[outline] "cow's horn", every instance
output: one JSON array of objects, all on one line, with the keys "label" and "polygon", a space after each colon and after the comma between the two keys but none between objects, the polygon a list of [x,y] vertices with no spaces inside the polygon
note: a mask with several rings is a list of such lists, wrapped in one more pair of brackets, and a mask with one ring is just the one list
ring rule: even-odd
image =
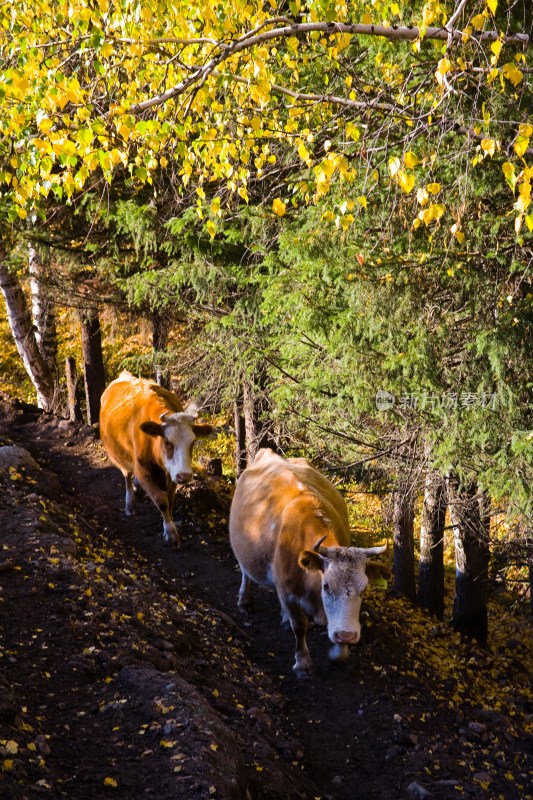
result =
[{"label": "cow's horn", "polygon": [[366,548],[357,548],[363,553],[368,556],[380,554],[387,550],[387,542],[383,545]]},{"label": "cow's horn", "polygon": [[327,536],[325,535],[316,541],[313,547],[313,550],[321,555],[327,555],[327,548],[322,547],[320,546]]},{"label": "cow's horn", "polygon": [[164,422],[169,415],[170,417],[170,412],[167,411],[160,415],[160,418],[161,422]]}]

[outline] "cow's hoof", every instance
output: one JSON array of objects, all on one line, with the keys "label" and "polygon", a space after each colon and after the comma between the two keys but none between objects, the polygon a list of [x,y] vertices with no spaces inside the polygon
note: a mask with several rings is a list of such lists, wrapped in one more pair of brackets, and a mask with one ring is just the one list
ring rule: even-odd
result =
[{"label": "cow's hoof", "polygon": [[173,524],[172,526],[165,526],[164,531],[164,538],[167,543],[175,549],[179,548],[181,544],[181,540],[176,528]]},{"label": "cow's hoof", "polygon": [[314,676],[314,670],[313,665],[310,659],[301,659],[295,661],[293,668],[296,675],[299,679],[308,679]]},{"label": "cow's hoof", "polygon": [[254,605],[252,600],[249,600],[245,602],[238,602],[238,608],[239,612],[245,615],[247,615],[251,612],[253,611]]},{"label": "cow's hoof", "polygon": [[349,649],[348,645],[344,644],[334,644],[330,649],[328,655],[330,660],[337,663],[342,663],[348,660],[349,654]]},{"label": "cow's hoof", "polygon": [[304,667],[306,668],[294,666],[293,669],[298,679],[302,680],[306,680],[311,679],[314,675],[314,671],[313,667]]}]

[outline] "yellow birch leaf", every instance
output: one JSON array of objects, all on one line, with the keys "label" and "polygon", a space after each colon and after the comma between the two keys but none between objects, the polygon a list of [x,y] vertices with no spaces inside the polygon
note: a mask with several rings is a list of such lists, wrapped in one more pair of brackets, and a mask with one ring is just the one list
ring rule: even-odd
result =
[{"label": "yellow birch leaf", "polygon": [[214,238],[216,234],[216,228],[215,224],[212,220],[208,220],[206,224],[207,229],[211,239],[215,239]]},{"label": "yellow birch leaf", "polygon": [[502,71],[504,77],[508,79],[515,87],[523,80],[523,74],[512,62],[508,62],[503,66]]},{"label": "yellow birch leaf", "polygon": [[414,187],[415,181],[415,175],[406,173],[404,170],[399,170],[398,175],[398,182],[402,190],[407,194],[411,192]]},{"label": "yellow birch leaf", "polygon": [[533,230],[533,215],[530,214],[525,217],[526,224],[529,231],[532,232]]},{"label": "yellow birch leaf", "polygon": [[427,184],[426,188],[428,192],[435,195],[436,194],[442,189],[441,184],[439,183],[434,182],[434,183]]},{"label": "yellow birch leaf", "polygon": [[498,0],[487,0],[487,6],[491,13],[494,15],[496,12],[498,4]]},{"label": "yellow birch leaf", "polygon": [[505,162],[502,166],[502,170],[506,179],[509,180],[513,177],[515,172],[515,168],[513,164],[509,162]]},{"label": "yellow birch leaf", "polygon": [[419,162],[419,160],[413,151],[409,151],[403,154],[404,162],[408,168],[413,169]]},{"label": "yellow birch leaf", "polygon": [[391,177],[394,177],[400,168],[401,164],[399,157],[391,157],[388,162],[388,166]]},{"label": "yellow birch leaf", "polygon": [[481,142],[481,146],[482,150],[492,156],[494,155],[496,147],[496,142],[492,139],[488,138],[484,138]]},{"label": "yellow birch leaf", "polygon": [[113,778],[109,777],[104,778],[104,785],[116,788],[118,785],[117,781]]},{"label": "yellow birch leaf", "polygon": [[423,206],[428,202],[429,196],[426,188],[420,188],[417,192],[417,200],[419,204]]},{"label": "yellow birch leaf", "polygon": [[485,23],[486,15],[484,13],[476,15],[472,18],[471,23],[475,30],[480,31],[483,27]]},{"label": "yellow birch leaf", "polygon": [[350,227],[354,220],[354,218],[352,214],[348,214],[341,217],[340,218],[340,224],[344,230],[346,230]]},{"label": "yellow birch leaf", "polygon": [[311,163],[310,155],[307,149],[303,143],[300,143],[299,147],[298,148],[298,153],[300,157],[306,164],[310,165]]},{"label": "yellow birch leaf", "polygon": [[372,24],[372,16],[368,13],[366,13],[362,15],[361,20],[362,24],[368,25]]},{"label": "yellow birch leaf", "polygon": [[212,200],[210,208],[213,215],[218,216],[220,215],[220,208],[221,202],[220,197],[216,197]]},{"label": "yellow birch leaf", "polygon": [[494,54],[498,58],[502,48],[502,42],[499,40],[497,40],[491,43],[491,50]]},{"label": "yellow birch leaf", "polygon": [[357,203],[366,209],[368,204],[367,197],[362,195],[356,198]]},{"label": "yellow birch leaf", "polygon": [[528,148],[529,142],[529,138],[523,137],[519,135],[516,140],[514,144],[514,150],[516,154],[521,158],[525,153]]},{"label": "yellow birch leaf", "polygon": [[279,198],[275,198],[272,204],[272,210],[277,216],[281,217],[285,215],[286,207],[282,200]]}]

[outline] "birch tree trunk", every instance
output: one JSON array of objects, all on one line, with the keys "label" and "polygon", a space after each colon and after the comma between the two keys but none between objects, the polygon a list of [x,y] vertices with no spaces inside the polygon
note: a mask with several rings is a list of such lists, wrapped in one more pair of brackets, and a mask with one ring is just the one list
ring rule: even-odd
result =
[{"label": "birch tree trunk", "polygon": [[0,242],[0,288],[5,302],[8,321],[15,342],[25,368],[36,391],[38,406],[46,411],[59,412],[61,408],[61,403],[57,378],[44,358],[39,348],[35,329],[26,299],[18,278],[8,270],[6,259],[7,254],[4,245]]},{"label": "birch tree trunk", "polygon": [[440,474],[433,470],[428,470],[426,477],[420,536],[420,552],[418,602],[421,607],[425,608],[440,620],[444,618],[444,564],[443,557],[444,549],[443,545],[446,507],[446,499],[444,482]]},{"label": "birch tree trunk", "polygon": [[32,318],[36,329],[35,333],[38,346],[45,360],[54,374],[58,373],[57,353],[58,353],[56,324],[53,306],[46,288],[45,277],[45,271],[42,259],[36,247],[30,242],[28,246],[28,263],[30,278],[30,287],[32,302]]}]

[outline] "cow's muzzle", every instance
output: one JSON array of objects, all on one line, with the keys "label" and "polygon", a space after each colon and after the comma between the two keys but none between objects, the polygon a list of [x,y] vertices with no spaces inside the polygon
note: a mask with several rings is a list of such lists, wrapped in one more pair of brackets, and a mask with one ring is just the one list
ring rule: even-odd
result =
[{"label": "cow's muzzle", "polygon": [[179,484],[183,484],[187,483],[191,481],[193,476],[192,473],[178,473],[174,478],[175,483]]},{"label": "cow's muzzle", "polygon": [[333,636],[334,643],[343,644],[355,644],[359,641],[360,637],[360,631],[336,631]]}]

